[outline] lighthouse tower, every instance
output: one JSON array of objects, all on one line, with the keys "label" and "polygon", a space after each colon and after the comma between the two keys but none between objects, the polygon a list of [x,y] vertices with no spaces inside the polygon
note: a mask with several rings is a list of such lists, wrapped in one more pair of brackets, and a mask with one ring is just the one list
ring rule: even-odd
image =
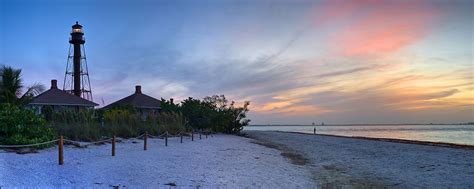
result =
[{"label": "lighthouse tower", "polygon": [[70,44],[66,69],[63,86],[63,90],[77,96],[81,97],[90,101],[93,101],[92,94],[89,77],[84,45],[85,41],[83,29],[83,27],[76,22],[76,24],[72,26],[72,30],[71,35],[69,42]]}]

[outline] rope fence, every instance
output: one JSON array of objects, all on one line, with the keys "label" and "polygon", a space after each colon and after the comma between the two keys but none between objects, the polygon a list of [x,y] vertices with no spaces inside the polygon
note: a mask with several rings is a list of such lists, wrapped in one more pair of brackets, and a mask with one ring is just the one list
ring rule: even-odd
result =
[{"label": "rope fence", "polygon": [[18,145],[0,145],[0,148],[17,148],[32,147],[42,145],[54,143],[60,140],[58,139],[54,140],[45,142],[32,144]]},{"label": "rope fence", "polygon": [[91,145],[93,145],[102,144],[112,140],[112,138],[108,138],[110,139],[100,140],[101,141],[87,142],[88,143],[84,142],[76,141],[72,140],[64,139],[64,142],[70,143],[78,147],[87,147]]},{"label": "rope fence", "polygon": [[[115,149],[115,145],[117,138],[115,135],[110,138],[97,141],[89,142],[85,142],[77,141],[66,139],[61,135],[59,139],[49,141],[45,142],[31,144],[17,145],[0,145],[0,148],[22,148],[33,147],[37,146],[58,143],[58,164],[63,166],[64,162],[64,144],[71,144],[77,147],[87,147],[91,145],[95,145],[102,144],[109,142],[112,144],[112,156],[115,156]],[[144,151],[148,150],[147,149],[148,141],[147,143],[148,138],[152,138],[163,139],[165,140],[165,146],[168,146],[168,137],[179,137],[180,143],[183,143],[183,138],[186,133],[181,131],[173,135],[169,134],[167,130],[162,134],[157,136],[151,135],[146,132],[136,137],[128,138],[131,139],[143,139],[144,143]],[[212,138],[212,130],[204,133],[207,139],[209,133]],[[191,134],[191,141],[194,141],[194,130],[192,130],[190,136]],[[203,131],[199,132],[200,139],[202,139],[201,135]]]}]

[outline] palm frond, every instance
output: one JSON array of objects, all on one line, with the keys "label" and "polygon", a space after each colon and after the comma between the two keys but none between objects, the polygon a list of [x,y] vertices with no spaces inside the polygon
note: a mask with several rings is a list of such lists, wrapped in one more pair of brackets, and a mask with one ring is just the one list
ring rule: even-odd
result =
[{"label": "palm frond", "polygon": [[45,91],[45,86],[39,83],[34,83],[34,84],[26,88],[26,92],[22,95],[22,97],[25,96],[36,96],[40,94],[44,91]]},{"label": "palm frond", "polygon": [[38,95],[44,91],[45,89],[45,88],[42,84],[36,83],[31,86],[27,88],[26,87],[26,92],[17,100],[17,104],[22,106],[28,104],[33,98],[33,97]]},{"label": "palm frond", "polygon": [[13,103],[16,101],[21,94],[21,90],[23,86],[23,83],[21,77],[21,69],[15,69],[9,66],[3,66],[0,69],[1,82],[0,83],[0,99],[2,102]]}]

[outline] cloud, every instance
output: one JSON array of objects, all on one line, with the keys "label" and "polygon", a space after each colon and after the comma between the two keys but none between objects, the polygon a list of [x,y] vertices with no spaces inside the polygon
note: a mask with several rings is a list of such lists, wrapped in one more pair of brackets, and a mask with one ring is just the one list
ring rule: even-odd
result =
[{"label": "cloud", "polygon": [[[361,0],[357,1],[330,1],[323,4],[316,11],[314,23],[316,27],[336,27],[329,36],[330,43],[335,54],[347,56],[378,56],[397,51],[409,45],[421,40],[429,31],[430,26],[437,15],[439,15],[439,11],[427,1],[404,1],[374,0]],[[343,23],[343,27],[338,25]]]},{"label": "cloud", "polygon": [[352,74],[371,70],[380,69],[387,66],[388,65],[372,65],[374,66],[369,66],[357,67],[343,70],[339,70],[325,73],[316,75],[305,76],[303,77],[299,77],[300,79],[303,78],[308,78],[319,79],[331,77],[341,76],[350,75]]},{"label": "cloud", "polygon": [[[328,120],[339,123],[346,122],[395,122],[402,119],[407,119],[418,111],[448,111],[464,109],[468,106],[472,106],[472,97],[467,96],[472,83],[466,75],[465,71],[452,73],[444,70],[436,73],[427,71],[411,65],[411,61],[419,63],[399,51],[422,40],[430,33],[432,21],[440,14],[437,9],[427,5],[426,1],[327,1],[321,3],[313,17],[313,27],[302,26],[298,27],[273,26],[260,19],[257,24],[249,24],[250,30],[241,35],[237,31],[229,35],[219,33],[217,28],[208,29],[219,37],[213,38],[200,38],[199,43],[191,43],[184,45],[175,45],[183,43],[180,35],[162,36],[160,40],[152,39],[146,43],[136,43],[124,49],[128,52],[116,57],[114,69],[122,72],[100,84],[108,98],[130,93],[135,84],[144,84],[144,90],[156,97],[181,99],[187,96],[201,97],[214,94],[223,94],[238,101],[251,100],[251,117],[257,124],[269,119],[270,123],[283,122],[301,122],[315,119]],[[441,65],[451,59],[436,59]],[[218,44],[207,40],[221,40],[226,41]],[[245,22],[239,22],[238,28],[246,27]],[[272,31],[277,28],[285,28],[284,32],[279,30]],[[106,91],[119,91],[112,95]],[[282,21],[270,20],[270,22],[281,23]],[[107,86],[111,84],[118,85],[113,87]],[[425,115],[424,120],[430,117]]]},{"label": "cloud", "polygon": [[[222,3],[205,6],[198,5],[182,7],[172,3],[157,12],[154,6],[142,7],[138,4],[134,13],[118,11],[108,13],[108,17],[124,18],[130,21],[126,27],[118,26],[111,34],[108,26],[87,24],[88,54],[94,97],[100,102],[103,97],[106,104],[133,93],[135,84],[143,85],[143,92],[157,98],[174,98],[178,101],[189,96],[198,98],[214,94],[224,94],[231,99],[239,101],[251,100],[250,116],[254,123],[310,123],[314,120],[322,120],[336,123],[363,122],[397,122],[408,120],[455,119],[468,117],[466,111],[474,106],[471,54],[460,57],[447,46],[430,46],[429,40],[449,40],[454,38],[451,33],[438,39],[441,28],[431,27],[435,24],[449,24],[448,20],[437,20],[447,10],[465,11],[469,8],[456,9],[446,8],[442,5],[458,6],[451,2],[426,1],[370,0],[328,0],[293,3],[275,1],[259,3]],[[29,55],[31,60],[23,61],[36,66],[28,68],[42,73],[46,66],[37,63],[34,56]],[[461,24],[469,25],[471,20],[455,20]],[[106,23],[119,23],[124,19],[116,19]],[[445,50],[448,55],[432,53]],[[58,73],[64,69],[50,67]],[[175,12],[174,7],[186,10]],[[418,57],[431,59],[422,61]],[[445,114],[451,116],[432,116]],[[45,77],[41,73],[37,78]],[[20,52],[31,52],[26,49]],[[96,23],[104,23],[98,19]]]}]

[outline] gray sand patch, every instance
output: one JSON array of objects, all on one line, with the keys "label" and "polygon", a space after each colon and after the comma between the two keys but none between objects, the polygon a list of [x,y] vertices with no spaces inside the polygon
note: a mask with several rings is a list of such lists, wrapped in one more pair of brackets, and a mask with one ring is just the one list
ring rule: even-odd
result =
[{"label": "gray sand patch", "polygon": [[277,149],[283,153],[287,151],[302,156],[293,159],[305,159],[304,168],[309,170],[318,186],[324,188],[474,188],[474,155],[474,151],[464,148],[405,143],[386,141],[369,140],[354,138],[314,135],[266,131],[244,131],[247,135],[263,145]]},{"label": "gray sand patch", "polygon": [[[312,171],[314,181],[315,180],[320,181],[321,185],[319,186],[324,189],[341,188],[353,188],[357,189],[374,188],[385,188],[389,185],[383,183],[379,181],[375,181],[369,178],[355,178],[344,175],[346,169],[341,166],[335,165],[323,165],[323,170],[319,171]],[[309,159],[300,154],[295,152],[289,148],[282,144],[279,144],[253,136],[247,136],[245,137],[254,139],[253,143],[264,146],[270,148],[276,149],[281,151],[280,155],[290,160],[291,163],[296,165],[303,166],[307,165],[309,163]]]},{"label": "gray sand patch", "polygon": [[301,155],[292,151],[288,148],[287,149],[284,145],[280,145],[266,141],[262,141],[257,139],[254,140],[256,141],[251,141],[252,143],[257,144],[270,148],[276,149],[281,151],[280,155],[290,160],[291,163],[293,164],[302,166],[307,164],[308,160],[308,159]]}]

